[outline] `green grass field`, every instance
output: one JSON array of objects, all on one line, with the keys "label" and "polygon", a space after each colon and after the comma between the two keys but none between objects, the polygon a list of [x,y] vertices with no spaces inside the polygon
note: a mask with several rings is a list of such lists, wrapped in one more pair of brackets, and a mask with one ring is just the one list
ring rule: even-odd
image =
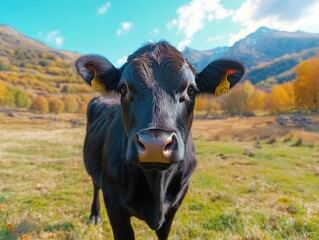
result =
[{"label": "green grass field", "polygon": [[[293,126],[281,127],[275,124],[272,117],[243,119],[235,118],[224,120],[195,121],[193,131],[198,157],[198,166],[191,180],[190,189],[173,223],[170,239],[319,239],[319,130],[316,132],[317,124],[310,132]],[[91,181],[85,171],[82,159],[82,147],[86,126],[72,127],[66,123],[20,124],[16,123],[6,124],[1,123],[0,131],[0,239],[112,239],[112,233],[104,206],[102,212],[102,226],[94,226],[88,223],[92,193]],[[136,239],[156,239],[155,235],[143,221],[132,218]]]}]

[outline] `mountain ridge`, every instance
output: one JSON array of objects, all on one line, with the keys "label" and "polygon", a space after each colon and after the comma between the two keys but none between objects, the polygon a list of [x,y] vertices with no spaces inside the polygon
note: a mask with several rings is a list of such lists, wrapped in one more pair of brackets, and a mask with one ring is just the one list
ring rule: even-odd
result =
[{"label": "mountain ridge", "polygon": [[[199,71],[212,61],[219,58],[229,58],[237,60],[243,63],[247,70],[246,78],[260,88],[264,88],[268,89],[274,84],[292,80],[295,78],[294,71],[295,66],[302,61],[314,56],[319,52],[319,34],[300,31],[293,32],[281,31],[264,27],[260,28],[238,41],[232,46],[219,47],[202,51],[186,47],[182,53],[188,60]],[[40,41],[31,38],[6,25],[0,24],[0,63],[3,62],[8,65],[6,71],[0,68],[0,79],[17,86],[22,86],[37,94],[65,93],[68,85],[70,87],[68,91],[72,91],[76,92],[80,85],[81,90],[89,94],[90,88],[84,85],[82,81],[77,75],[74,68],[74,62],[80,55],[79,53],[51,48]],[[29,82],[28,75],[33,75],[35,79],[31,86],[27,86],[21,79]],[[39,89],[40,84],[43,89]]]},{"label": "mountain ridge", "polygon": [[[254,32],[248,35],[244,38],[238,41],[232,46],[228,47],[224,47],[226,53],[222,54],[215,54],[216,49],[219,49],[220,47],[204,51],[198,51],[188,48],[183,53],[188,60],[200,71],[211,61],[219,57],[237,60],[243,63],[247,70],[246,78],[259,87],[268,89],[273,84],[280,83],[293,80],[295,77],[293,70],[300,62],[309,58],[317,55],[319,51],[319,33],[309,33],[301,31],[291,32],[275,30],[265,27],[261,27]],[[196,58],[191,54],[195,53]]]},{"label": "mountain ridge", "polygon": [[[59,54],[64,54],[74,60],[73,58],[76,58],[80,56],[80,54],[75,52],[57,49],[47,46],[45,43],[31,37],[27,36],[13,28],[9,26],[4,24],[0,24],[1,42],[4,46],[8,46],[9,41],[10,43],[10,38],[13,38],[12,39],[16,45],[15,47],[19,47],[21,46],[25,48],[26,47],[30,47],[33,49],[50,51]],[[9,47],[13,47],[11,46],[9,45]],[[23,43],[23,45],[20,44]]]}]

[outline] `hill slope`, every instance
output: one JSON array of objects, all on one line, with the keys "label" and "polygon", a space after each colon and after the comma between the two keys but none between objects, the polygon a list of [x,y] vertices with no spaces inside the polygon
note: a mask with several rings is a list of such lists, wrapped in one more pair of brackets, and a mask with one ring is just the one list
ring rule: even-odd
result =
[{"label": "hill slope", "polygon": [[40,94],[61,93],[63,89],[66,90],[65,84],[73,83],[82,83],[82,81],[77,77],[73,67],[73,63],[79,54],[63,51],[53,49],[48,47],[42,43],[27,37],[7,26],[0,25],[0,78],[8,83],[19,87],[23,86],[24,90],[28,91],[31,95],[33,93]]},{"label": "hill slope", "polygon": [[[299,31],[295,32],[289,32],[279,31],[263,27],[261,27],[255,32],[250,34],[243,39],[238,41],[230,48],[225,47],[222,55],[219,50],[222,48],[218,48],[208,51],[195,51],[188,48],[183,53],[199,70],[203,69],[209,62],[220,57],[231,58],[241,61],[247,68],[247,77],[252,83],[261,85],[269,86],[274,83],[280,83],[286,81],[294,80],[293,68],[299,63],[304,60],[314,56],[319,52],[319,34],[309,33]],[[266,80],[266,83],[261,83]]]},{"label": "hill slope", "polygon": [[[77,94],[78,101],[82,102],[93,97],[92,90],[77,76],[73,64],[80,54],[53,49],[38,41],[29,38],[9,27],[4,25],[0,25],[0,83],[4,82],[8,85],[23,90],[32,98],[39,95],[49,97],[53,95],[62,98],[69,94]],[[198,51],[187,47],[182,54],[199,70],[203,69],[208,63],[218,58],[226,57],[236,59],[244,63],[247,69],[247,73],[246,78],[256,85],[262,88],[269,88],[273,84],[295,79],[294,68],[299,62],[314,56],[319,52],[319,34],[300,32],[284,32],[262,27],[255,32],[240,40],[231,47],[219,47],[211,50],[203,51]]]},{"label": "hill slope", "polygon": [[[0,25],[0,82],[11,89],[16,89],[27,94],[32,101],[39,95],[47,98],[54,97],[62,100],[69,95],[75,98],[78,104],[86,105],[86,103],[93,95],[91,88],[83,83],[83,81],[78,77],[74,68],[74,62],[80,55],[75,53],[53,49],[38,41],[29,38],[7,26]],[[1,104],[4,105],[11,105],[9,104]]]}]

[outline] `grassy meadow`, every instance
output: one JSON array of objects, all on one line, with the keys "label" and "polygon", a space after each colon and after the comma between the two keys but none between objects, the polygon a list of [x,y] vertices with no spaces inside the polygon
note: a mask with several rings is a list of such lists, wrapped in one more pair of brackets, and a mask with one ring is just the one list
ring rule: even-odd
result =
[{"label": "grassy meadow", "polygon": [[[194,120],[192,135],[195,140],[198,159],[198,166],[191,180],[190,189],[176,216],[169,239],[319,239],[319,116],[311,116],[315,123],[301,128],[293,125],[279,126],[272,117],[235,118],[214,120]],[[112,232],[103,204],[102,211],[102,225],[93,227],[88,221],[92,196],[92,187],[90,179],[85,171],[82,158],[82,148],[86,125],[72,126],[66,121],[59,122],[46,120],[26,121],[7,121],[3,118],[0,124],[0,239],[112,239]],[[156,239],[155,234],[143,221],[132,218],[136,239]]]}]

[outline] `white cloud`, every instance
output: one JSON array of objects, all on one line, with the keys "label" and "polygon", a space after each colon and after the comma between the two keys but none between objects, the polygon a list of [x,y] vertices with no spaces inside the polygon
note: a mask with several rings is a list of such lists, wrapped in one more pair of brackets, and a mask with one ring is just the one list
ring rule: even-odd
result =
[{"label": "white cloud", "polygon": [[99,7],[97,11],[97,14],[100,15],[104,15],[111,6],[111,3],[110,2],[106,2],[106,3]]},{"label": "white cloud", "polygon": [[47,35],[46,33],[45,40],[50,43],[54,43],[56,46],[61,47],[63,45],[64,39],[61,35],[59,30],[54,30],[50,31]]},{"label": "white cloud", "polygon": [[116,35],[119,36],[123,35],[123,34],[127,33],[132,29],[133,25],[133,23],[129,22],[122,22],[120,28],[116,30]]},{"label": "white cloud", "polygon": [[219,0],[192,0],[190,3],[182,6],[177,9],[178,19],[174,19],[167,23],[167,26],[170,30],[177,26],[179,32],[184,34],[186,38],[190,38],[198,31],[203,28],[206,22],[214,19],[218,20],[223,19],[230,16],[233,12],[232,10],[228,10],[223,7]]},{"label": "white cloud", "polygon": [[177,27],[178,34],[182,33],[184,35],[185,39],[178,44],[180,50],[184,50],[185,46],[189,45],[194,34],[203,28],[207,22],[214,20],[219,20],[224,19],[232,15],[234,11],[225,9],[219,0],[192,0],[191,2],[178,8],[176,12],[178,16],[177,18],[170,21],[166,24],[168,29],[172,30]]},{"label": "white cloud", "polygon": [[179,43],[177,48],[179,51],[183,51],[187,45],[188,46],[191,42],[191,40],[190,39],[186,39],[180,42]]},{"label": "white cloud", "polygon": [[171,30],[173,30],[174,27],[177,26],[178,22],[177,23],[177,19],[174,19],[169,22],[167,22],[167,25],[166,23],[168,29]]},{"label": "white cloud", "polygon": [[155,28],[151,31],[151,35],[152,34],[156,36],[160,33],[160,30],[156,28]]},{"label": "white cloud", "polygon": [[301,30],[313,32],[318,32],[319,28],[318,14],[319,10],[319,2],[316,0],[303,0],[302,3],[298,0],[266,0],[268,1],[260,0],[245,0],[240,7],[235,13],[232,18],[233,22],[240,24],[243,28],[230,39],[230,45],[262,26],[264,26],[280,30],[292,31]]},{"label": "white cloud", "polygon": [[60,36],[59,36],[55,38],[55,42],[57,46],[62,46],[64,41],[64,38]]},{"label": "white cloud", "polygon": [[127,60],[128,56],[126,55],[124,56],[123,57],[118,59],[117,61],[117,65],[120,66],[127,62]]}]

